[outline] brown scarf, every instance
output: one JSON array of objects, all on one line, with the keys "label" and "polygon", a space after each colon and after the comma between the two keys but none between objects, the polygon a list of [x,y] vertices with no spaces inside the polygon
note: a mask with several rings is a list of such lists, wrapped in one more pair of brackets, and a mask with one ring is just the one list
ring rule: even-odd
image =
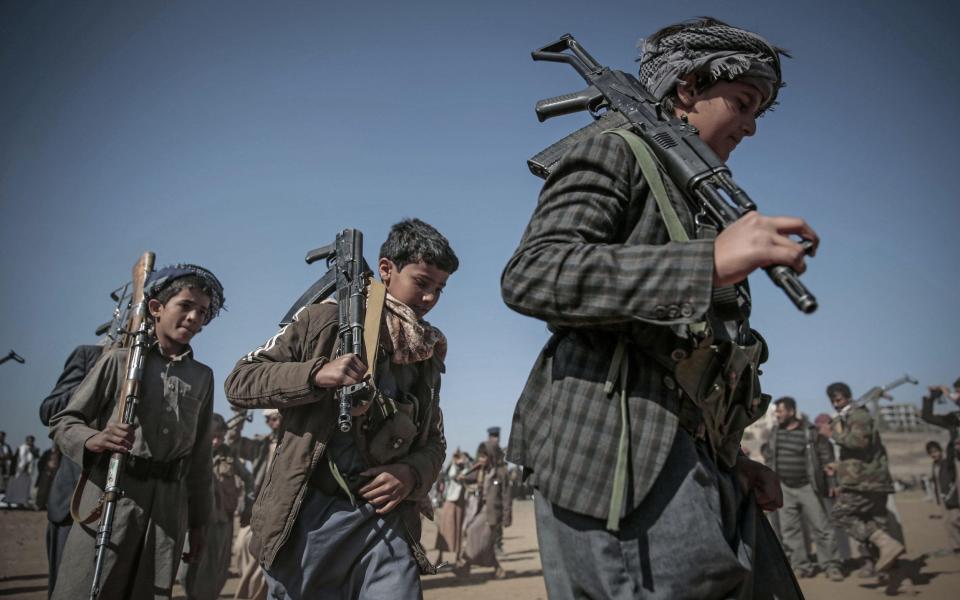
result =
[{"label": "brown scarf", "polygon": [[391,361],[396,364],[409,364],[423,361],[432,357],[435,353],[442,362],[445,358],[447,350],[447,342],[443,333],[437,328],[418,318],[412,309],[387,293],[384,314],[392,348]]}]

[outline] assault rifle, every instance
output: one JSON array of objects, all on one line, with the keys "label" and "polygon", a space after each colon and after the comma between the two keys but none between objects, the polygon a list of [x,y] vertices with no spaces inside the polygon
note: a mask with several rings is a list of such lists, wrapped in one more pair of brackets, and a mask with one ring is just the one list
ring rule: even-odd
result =
[{"label": "assault rifle", "polygon": [[130,312],[133,308],[132,295],[132,289],[133,281],[129,281],[114,290],[110,294],[110,298],[114,301],[115,305],[111,320],[99,325],[95,331],[95,335],[99,337],[106,335],[110,341],[106,348],[116,347],[123,344],[130,318]]},{"label": "assault rifle", "polygon": [[[120,344],[129,348],[125,370],[126,375],[120,395],[117,413],[124,424],[132,424],[140,397],[146,351],[150,344],[149,321],[147,317],[147,299],[144,293],[144,286],[154,266],[155,254],[147,251],[134,266],[132,279],[131,302],[129,310],[130,319],[122,333]],[[117,502],[123,495],[120,479],[126,454],[113,452],[110,457],[103,497],[92,515],[84,519],[74,517],[80,524],[92,521],[100,510],[102,515],[96,538],[96,556],[90,595],[90,600],[96,600],[100,594],[100,582],[110,541]],[[86,481],[86,471],[78,483],[73,500],[77,500]]]},{"label": "assault rifle", "polygon": [[884,398],[892,401],[893,397],[888,394],[889,391],[904,384],[908,383],[918,385],[918,380],[905,373],[905,375],[883,386],[875,386],[859,397],[852,403],[856,406],[864,406],[869,404],[873,407],[873,411],[876,412],[879,399]]},{"label": "assault rifle", "polygon": [[[532,174],[546,178],[560,159],[573,145],[613,128],[627,128],[642,138],[652,150],[670,177],[691,201],[698,225],[707,220],[718,232],[758,207],[733,180],[729,169],[701,139],[695,127],[664,112],[663,108],[634,76],[602,66],[568,33],[558,40],[531,53],[535,61],[561,62],[571,65],[589,85],[584,90],[539,101],[536,105],[536,114],[540,122],[555,116],[588,110],[595,122],[567,136],[539,153],[527,162]],[[765,269],[773,282],[783,290],[798,309],[805,313],[813,313],[817,307],[817,301],[792,268],[784,265],[776,265]],[[809,250],[812,244],[803,240],[804,247]]]},{"label": "assault rifle", "polygon": [[[286,314],[279,325],[286,326],[302,308],[323,301],[336,292],[339,321],[339,355],[350,353],[363,357],[364,325],[366,310],[367,282],[372,273],[363,256],[363,233],[355,229],[344,229],[338,233],[334,243],[309,251],[305,258],[308,265],[326,258],[329,269],[327,273],[302,294]],[[372,387],[367,381],[338,388],[339,407],[338,426],[341,431],[348,432],[352,426],[351,410],[355,401],[360,401],[372,392]]]}]

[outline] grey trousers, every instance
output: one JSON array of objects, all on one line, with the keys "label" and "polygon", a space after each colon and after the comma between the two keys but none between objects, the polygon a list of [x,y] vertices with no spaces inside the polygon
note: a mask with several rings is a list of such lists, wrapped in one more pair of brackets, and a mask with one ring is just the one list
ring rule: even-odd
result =
[{"label": "grey trousers", "polygon": [[668,600],[727,598],[743,599],[764,598],[794,599],[803,597],[772,529],[760,513],[753,496],[743,497],[733,474],[718,469],[685,431],[678,432],[660,477],[642,503],[622,520],[620,532],[607,531],[603,520],[566,510],[536,494],[535,503],[538,538],[547,592],[550,600],[595,599],[661,599]]},{"label": "grey trousers", "polygon": [[809,532],[816,544],[818,562],[825,568],[838,566],[839,558],[833,525],[829,522],[829,515],[823,500],[809,484],[794,488],[781,484],[783,495],[783,507],[779,510],[782,540],[791,564],[798,569],[808,569],[812,568],[803,533],[803,522],[806,521]]},{"label": "grey trousers", "polygon": [[289,539],[283,546],[265,576],[269,589],[268,598],[283,600],[339,599],[344,600],[422,600],[422,591],[417,564],[402,531],[401,517],[396,510],[380,517],[372,505],[364,503],[355,508],[347,500],[323,495],[315,490],[309,490]]}]

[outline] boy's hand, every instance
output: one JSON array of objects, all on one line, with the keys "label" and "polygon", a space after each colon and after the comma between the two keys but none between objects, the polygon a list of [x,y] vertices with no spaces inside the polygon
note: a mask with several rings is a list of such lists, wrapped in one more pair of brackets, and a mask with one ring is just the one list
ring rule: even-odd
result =
[{"label": "boy's hand", "polygon": [[351,352],[323,365],[313,376],[313,384],[319,388],[335,388],[347,385],[351,385],[361,382],[365,378],[367,366],[359,356]]},{"label": "boy's hand", "polygon": [[128,453],[132,448],[135,437],[135,425],[116,422],[110,422],[102,431],[92,436],[85,441],[84,446],[87,450],[94,453],[113,452]]},{"label": "boy's hand", "polygon": [[784,265],[793,268],[798,274],[804,272],[806,268],[804,259],[807,253],[800,243],[791,239],[789,235],[796,235],[812,244],[809,254],[814,255],[819,242],[817,234],[803,219],[791,217],[766,217],[752,210],[721,232],[715,240],[714,257],[714,284],[718,286],[730,285],[742,281],[756,269],[774,265]]},{"label": "boy's hand", "polygon": [[390,464],[368,469],[360,475],[374,478],[359,490],[359,494],[366,500],[377,507],[376,513],[381,514],[388,513],[398,506],[400,502],[408,496],[413,489],[415,480],[410,466],[403,464]]},{"label": "boy's hand", "polygon": [[748,493],[751,489],[755,491],[758,504],[764,511],[771,511],[780,508],[783,504],[783,498],[779,478],[775,472],[764,465],[741,456],[737,460],[735,469],[738,480],[744,493]]},{"label": "boy's hand", "polygon": [[202,528],[191,528],[188,532],[188,542],[189,552],[182,553],[182,561],[186,563],[195,563],[199,562],[201,554],[205,544],[205,537]]}]

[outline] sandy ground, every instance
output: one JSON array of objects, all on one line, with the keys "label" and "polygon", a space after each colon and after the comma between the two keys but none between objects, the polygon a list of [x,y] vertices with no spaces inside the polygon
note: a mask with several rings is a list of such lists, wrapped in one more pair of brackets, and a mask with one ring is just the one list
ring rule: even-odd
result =
[{"label": "sandy ground", "polygon": [[[951,599],[960,597],[960,557],[944,552],[947,542],[942,520],[930,516],[939,514],[934,506],[924,501],[918,492],[897,494],[897,503],[907,537],[908,553],[890,582],[882,584],[875,580],[862,580],[852,576],[842,583],[829,582],[823,575],[800,581],[807,598],[857,600],[894,596],[905,598]],[[546,598],[537,548],[531,501],[520,501],[515,504],[515,525],[505,530],[504,544],[506,555],[501,562],[509,574],[506,580],[492,580],[492,569],[477,568],[469,577],[457,578],[449,573],[423,578],[426,600],[527,599],[532,600]],[[0,514],[0,597],[39,600],[46,598],[46,562],[44,550],[45,513],[4,509]],[[436,531],[431,523],[426,523],[423,539],[427,548],[433,548]],[[238,580],[231,577],[221,597],[230,598]]]}]

